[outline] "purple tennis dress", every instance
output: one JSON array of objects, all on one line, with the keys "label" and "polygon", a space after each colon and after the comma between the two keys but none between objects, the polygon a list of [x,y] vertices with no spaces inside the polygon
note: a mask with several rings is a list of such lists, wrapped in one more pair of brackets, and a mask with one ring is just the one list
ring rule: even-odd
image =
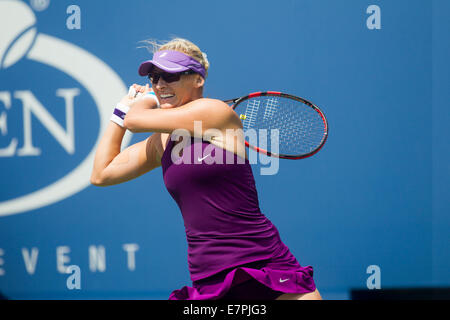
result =
[{"label": "purple tennis dress", "polygon": [[[305,293],[315,291],[312,266],[302,267],[281,239],[277,229],[260,210],[254,178],[249,161],[241,158],[235,154],[211,144],[207,141],[192,137],[190,143],[186,143],[182,151],[182,155],[171,152],[176,142],[169,138],[169,142],[161,159],[164,181],[167,189],[178,205],[183,217],[188,245],[188,265],[193,287],[186,286],[171,293],[168,300],[190,300],[241,299],[273,299],[284,293]],[[234,161],[231,165],[230,158]]]}]

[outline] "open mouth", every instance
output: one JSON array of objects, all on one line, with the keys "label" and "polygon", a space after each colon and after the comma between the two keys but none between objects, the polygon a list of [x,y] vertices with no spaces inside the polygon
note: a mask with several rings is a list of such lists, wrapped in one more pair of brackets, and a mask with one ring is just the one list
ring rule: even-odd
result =
[{"label": "open mouth", "polygon": [[164,100],[172,98],[176,95],[173,94],[160,94],[161,101],[162,100]]}]

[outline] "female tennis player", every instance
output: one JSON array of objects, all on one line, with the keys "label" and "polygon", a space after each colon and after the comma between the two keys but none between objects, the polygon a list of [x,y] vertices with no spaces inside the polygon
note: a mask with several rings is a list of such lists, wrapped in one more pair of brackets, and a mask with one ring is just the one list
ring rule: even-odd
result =
[{"label": "female tennis player", "polygon": [[[99,186],[107,186],[129,181],[161,165],[166,188],[180,208],[184,222],[188,244],[188,264],[192,285],[175,290],[169,295],[169,300],[189,300],[242,299],[246,300],[301,299],[322,299],[313,281],[313,270],[311,266],[302,267],[281,239],[278,230],[260,210],[255,181],[245,148],[243,137],[229,132],[242,132],[242,124],[236,112],[221,100],[203,98],[203,89],[209,66],[206,56],[196,45],[184,39],[176,38],[162,45],[154,44],[153,59],[142,63],[139,68],[139,75],[149,77],[152,87],[134,84],[130,89],[137,93],[125,96],[117,106],[97,149],[90,183]],[[149,138],[120,151],[122,140],[126,129],[135,132],[153,132]],[[207,139],[194,136],[194,121],[200,121],[202,133],[214,128],[218,134]],[[189,137],[173,134],[180,128],[189,133]],[[178,144],[184,142],[181,152],[175,152]],[[207,161],[209,157],[224,161]],[[194,150],[202,150],[201,154],[197,155]],[[225,161],[231,157],[235,161]]]}]

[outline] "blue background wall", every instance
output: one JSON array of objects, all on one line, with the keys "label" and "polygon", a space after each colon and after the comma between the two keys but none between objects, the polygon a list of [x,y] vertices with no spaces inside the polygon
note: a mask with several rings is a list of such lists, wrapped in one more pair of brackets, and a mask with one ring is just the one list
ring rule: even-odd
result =
[{"label": "blue background wall", "polygon": [[[314,157],[299,161],[282,160],[277,175],[260,175],[261,164],[253,165],[262,211],[278,228],[282,238],[302,265],[313,265],[316,284],[325,299],[348,299],[350,288],[366,288],[366,268],[372,264],[381,267],[381,288],[401,287],[450,286],[449,226],[450,149],[449,144],[450,24],[445,15],[450,9],[449,1],[400,0],[392,1],[331,0],[229,1],[75,1],[81,10],[81,30],[68,30],[66,8],[74,1],[54,1],[43,11],[35,11],[37,32],[65,40],[90,52],[111,67],[126,85],[145,82],[137,74],[138,64],[151,56],[138,42],[150,38],[165,40],[175,36],[190,39],[208,54],[211,65],[204,96],[226,99],[261,90],[278,90],[308,98],[323,108],[330,123],[330,137],[324,148]],[[183,223],[178,208],[165,189],[160,168],[125,184],[104,188],[91,186],[61,201],[22,213],[0,216],[0,292],[9,298],[142,298],[167,299],[171,291],[191,284],[187,267],[187,248]],[[99,132],[99,114],[91,95],[80,83],[61,71],[35,62],[24,57],[8,69],[0,69],[0,91],[30,90],[60,124],[65,127],[65,114],[61,98],[54,97],[57,88],[79,88],[80,94],[74,99],[75,153],[69,155],[37,120],[33,118],[33,144],[42,150],[41,156],[0,157],[0,203],[39,189],[68,174],[93,148]],[[6,147],[14,136],[23,145],[23,110],[20,100],[14,99],[9,110],[0,102],[0,113],[7,112],[7,132],[0,135],[0,149]],[[55,249],[60,246],[70,247],[70,263],[81,267],[81,290],[69,290],[66,286],[67,274],[58,273]],[[89,270],[89,246],[104,246],[106,255],[106,269],[102,272]],[[377,4],[381,10],[381,30],[369,30],[366,25],[368,5]],[[31,274],[26,270],[21,248],[33,249],[39,250],[35,271]],[[138,245],[135,271],[127,269],[127,255],[122,246],[131,243]],[[145,139],[149,134],[134,134],[131,143]],[[122,93],[110,92],[117,101]]]}]

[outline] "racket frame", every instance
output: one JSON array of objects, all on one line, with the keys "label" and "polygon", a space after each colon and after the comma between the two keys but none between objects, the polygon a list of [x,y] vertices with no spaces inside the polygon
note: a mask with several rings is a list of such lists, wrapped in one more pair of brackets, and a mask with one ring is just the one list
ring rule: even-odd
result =
[{"label": "racket frame", "polygon": [[328,137],[328,132],[329,128],[327,119],[326,119],[325,115],[320,108],[310,101],[303,98],[288,94],[276,91],[267,91],[263,92],[256,92],[234,99],[224,100],[224,102],[228,104],[232,104],[231,108],[235,109],[240,103],[255,97],[266,96],[276,96],[290,99],[298,101],[308,106],[318,113],[322,119],[324,123],[324,134],[322,140],[318,146],[313,150],[308,153],[299,155],[290,155],[280,154],[268,151],[264,149],[249,144],[248,141],[245,141],[245,145],[250,148],[260,153],[262,153],[268,156],[281,158],[284,159],[297,160],[302,159],[313,156],[315,154],[322,148],[326,141]]}]

